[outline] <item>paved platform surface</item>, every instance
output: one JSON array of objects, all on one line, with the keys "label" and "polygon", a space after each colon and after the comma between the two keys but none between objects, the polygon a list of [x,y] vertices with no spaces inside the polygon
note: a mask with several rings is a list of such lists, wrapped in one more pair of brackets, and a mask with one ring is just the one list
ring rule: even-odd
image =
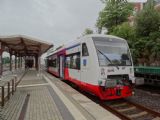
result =
[{"label": "paved platform surface", "polygon": [[0,120],[75,120],[73,119],[80,120],[117,120],[120,119],[113,115],[109,112],[104,109],[97,104],[92,101],[85,96],[81,94],[77,91],[58,79],[45,72],[43,72],[41,76],[37,71],[33,70],[29,70],[22,79],[22,80],[19,84],[15,93],[11,98],[5,105],[5,106],[0,108]]},{"label": "paved platform surface", "polygon": [[74,89],[72,87],[61,81],[57,78],[56,78],[49,74],[47,74],[48,78],[50,78],[52,82],[53,83],[65,94],[68,99],[74,103],[74,104],[81,112],[85,117],[86,119],[91,120],[119,120],[119,118],[118,118],[114,115],[108,111],[104,109],[100,106],[91,100]]}]

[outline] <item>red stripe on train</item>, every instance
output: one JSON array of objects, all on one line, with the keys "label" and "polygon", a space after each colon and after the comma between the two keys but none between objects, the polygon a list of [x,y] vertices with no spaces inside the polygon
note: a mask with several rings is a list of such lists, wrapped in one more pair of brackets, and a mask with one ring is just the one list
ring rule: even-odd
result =
[{"label": "red stripe on train", "polygon": [[[119,88],[112,88],[105,90],[103,90],[103,88],[97,85],[95,85],[89,84],[73,78],[70,75],[69,77],[69,72],[68,68],[65,68],[64,71],[65,75],[64,73],[64,79],[72,82],[78,86],[83,90],[91,93],[97,96],[101,99],[104,100],[108,100],[122,98],[128,97],[132,95],[132,89],[128,86],[123,86],[123,89],[121,90],[121,94],[120,96],[116,95],[116,90]],[[52,73],[54,75],[59,77],[59,74],[56,72],[50,71],[50,73]]]}]

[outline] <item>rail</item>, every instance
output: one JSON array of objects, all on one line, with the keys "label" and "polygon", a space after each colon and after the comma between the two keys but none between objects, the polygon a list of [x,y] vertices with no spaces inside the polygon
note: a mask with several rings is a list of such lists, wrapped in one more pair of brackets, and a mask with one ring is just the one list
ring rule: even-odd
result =
[{"label": "rail", "polygon": [[9,100],[11,95],[13,95],[16,90],[16,84],[17,76],[15,75],[10,75],[12,76],[8,76],[1,79],[0,84],[0,96],[1,100],[0,98],[0,103],[2,107],[4,106],[5,102]]},{"label": "rail", "polygon": [[108,110],[120,118],[124,120],[142,119],[151,119],[153,120],[153,119],[157,120],[155,119],[159,120],[160,118],[160,113],[159,113],[148,108],[138,104],[132,102],[127,100],[120,100],[122,101],[113,102],[109,102],[111,103],[103,102],[99,104],[104,108]]},{"label": "rail", "polygon": [[138,104],[134,102],[132,102],[126,99],[111,100],[105,101],[100,100],[99,98],[88,93],[83,91],[78,91],[80,92],[87,97],[104,108],[105,109],[116,115],[118,117],[123,120],[160,120],[160,113],[153,110],[149,108],[142,105]]}]

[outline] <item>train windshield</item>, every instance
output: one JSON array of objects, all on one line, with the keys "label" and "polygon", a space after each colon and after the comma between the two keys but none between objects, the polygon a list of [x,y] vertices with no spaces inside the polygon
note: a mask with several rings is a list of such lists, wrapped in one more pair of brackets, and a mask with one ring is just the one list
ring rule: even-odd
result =
[{"label": "train windshield", "polygon": [[[126,42],[126,41],[121,40],[117,38],[98,37],[94,37],[92,38],[95,44],[96,50],[97,48],[97,53],[99,61],[100,66],[130,66],[132,65],[131,60],[131,58],[128,46]],[[106,59],[107,58],[109,59]]]}]

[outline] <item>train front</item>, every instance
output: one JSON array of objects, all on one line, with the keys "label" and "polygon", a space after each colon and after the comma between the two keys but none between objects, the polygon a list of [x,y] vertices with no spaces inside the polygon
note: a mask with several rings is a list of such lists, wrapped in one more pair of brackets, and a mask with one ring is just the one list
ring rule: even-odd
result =
[{"label": "train front", "polygon": [[132,59],[130,51],[127,43],[126,40],[121,39],[121,38],[111,36],[109,37],[94,37],[92,38],[94,42],[97,53],[99,64],[99,68],[100,73],[98,81],[99,88],[100,94],[99,93],[100,98],[104,100],[115,99],[123,98],[131,96],[133,92],[132,91],[132,84],[136,83],[135,82],[134,72]]}]

